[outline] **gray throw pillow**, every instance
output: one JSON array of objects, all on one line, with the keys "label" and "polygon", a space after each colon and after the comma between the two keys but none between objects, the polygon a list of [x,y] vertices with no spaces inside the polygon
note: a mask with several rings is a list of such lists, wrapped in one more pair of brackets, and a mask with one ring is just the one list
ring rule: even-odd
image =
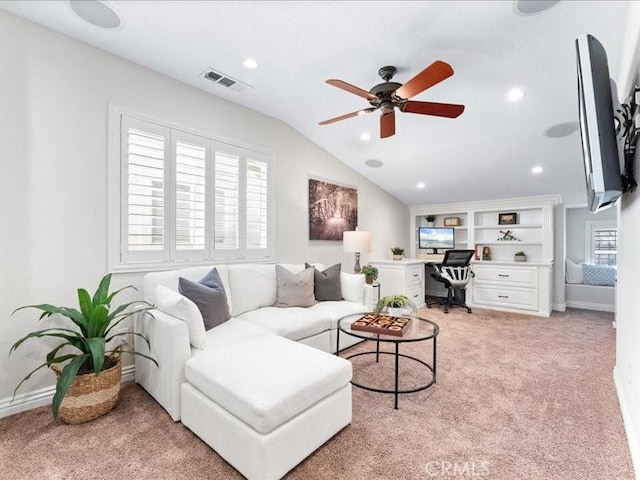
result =
[{"label": "gray throw pillow", "polygon": [[276,307],[308,307],[314,305],[316,302],[314,295],[314,267],[307,268],[302,272],[296,274],[279,265],[276,265],[277,283],[277,292]]},{"label": "gray throw pillow", "polygon": [[186,297],[195,303],[202,315],[206,331],[221,324],[228,320],[230,316],[226,293],[221,279],[215,267],[202,279],[198,282],[194,282],[190,280],[180,277],[179,280],[179,292]]},{"label": "gray throw pillow", "polygon": [[[342,301],[341,283],[340,282],[341,264],[337,264],[328,268],[321,272],[314,268],[314,294],[317,301]],[[312,266],[308,264],[305,264],[306,269]]]}]

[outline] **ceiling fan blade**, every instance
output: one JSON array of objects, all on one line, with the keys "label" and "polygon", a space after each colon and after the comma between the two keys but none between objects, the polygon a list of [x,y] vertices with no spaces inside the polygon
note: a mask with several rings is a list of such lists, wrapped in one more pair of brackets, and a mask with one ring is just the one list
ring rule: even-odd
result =
[{"label": "ceiling fan blade", "polygon": [[372,112],[377,108],[372,107],[370,108],[364,109],[353,112],[336,117],[320,122],[319,125],[326,125],[340,121],[346,119],[363,114]]},{"label": "ceiling fan blade", "polygon": [[448,64],[438,60],[433,63],[396,90],[395,95],[404,99],[409,99],[442,81],[454,74],[452,67]]},{"label": "ceiling fan blade", "polygon": [[380,138],[387,138],[395,134],[395,111],[391,111],[391,112],[381,115],[380,120]]},{"label": "ceiling fan blade", "polygon": [[325,81],[328,84],[344,90],[364,98],[368,100],[376,100],[377,98],[376,96],[358,87],[352,85],[348,83],[341,80],[334,79],[330,79]]},{"label": "ceiling fan blade", "polygon": [[465,109],[465,105],[443,103],[408,101],[401,108],[402,111],[412,113],[451,118],[455,118],[461,115]]}]

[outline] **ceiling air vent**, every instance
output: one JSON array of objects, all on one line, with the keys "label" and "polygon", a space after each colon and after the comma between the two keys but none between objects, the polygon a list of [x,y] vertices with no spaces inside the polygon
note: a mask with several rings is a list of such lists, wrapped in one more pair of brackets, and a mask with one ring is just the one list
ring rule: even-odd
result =
[{"label": "ceiling air vent", "polygon": [[216,84],[234,91],[241,93],[245,92],[248,89],[253,87],[218,71],[210,69],[203,74],[204,78]]}]

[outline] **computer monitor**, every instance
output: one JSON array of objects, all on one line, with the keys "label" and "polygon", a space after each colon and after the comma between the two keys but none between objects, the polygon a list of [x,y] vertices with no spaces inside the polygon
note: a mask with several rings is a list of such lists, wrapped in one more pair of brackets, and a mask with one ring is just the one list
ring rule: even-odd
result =
[{"label": "computer monitor", "polygon": [[432,249],[434,253],[438,253],[438,250],[449,250],[455,248],[455,233],[454,228],[448,227],[419,227],[418,231],[419,249]]}]

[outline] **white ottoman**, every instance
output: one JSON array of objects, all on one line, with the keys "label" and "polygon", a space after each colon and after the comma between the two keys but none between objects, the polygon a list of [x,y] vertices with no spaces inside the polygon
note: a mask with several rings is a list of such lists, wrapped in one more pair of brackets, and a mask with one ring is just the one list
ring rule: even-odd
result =
[{"label": "white ottoman", "polygon": [[187,382],[182,387],[182,422],[245,476],[250,479],[279,479],[340,430],[351,422],[351,384],[352,368],[350,362],[317,349],[276,336],[266,336],[245,341],[195,356],[186,363],[185,373]]}]

